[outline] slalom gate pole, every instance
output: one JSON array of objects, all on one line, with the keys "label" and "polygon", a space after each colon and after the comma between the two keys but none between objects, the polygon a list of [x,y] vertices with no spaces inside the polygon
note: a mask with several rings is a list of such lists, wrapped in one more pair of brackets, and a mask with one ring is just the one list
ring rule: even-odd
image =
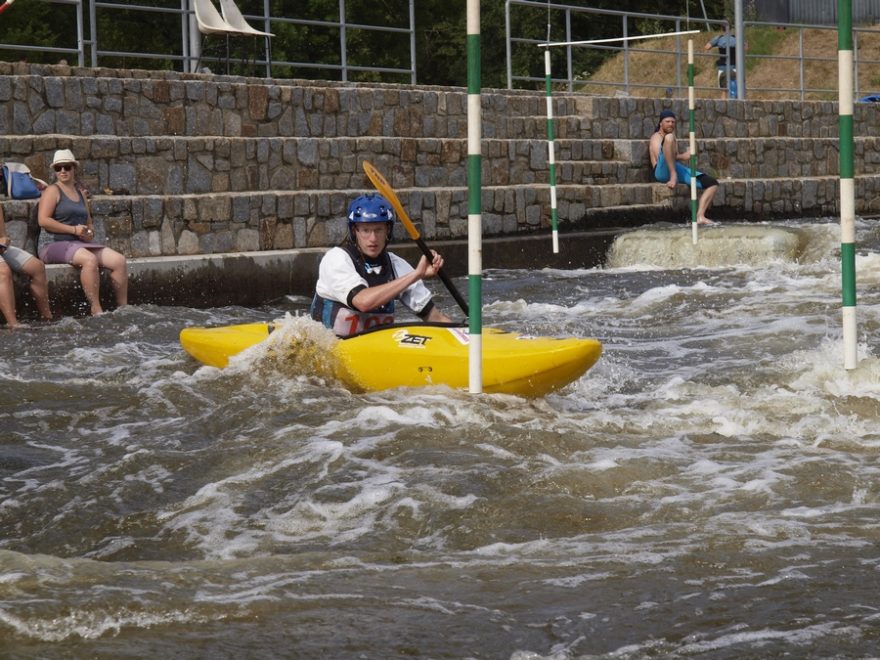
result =
[{"label": "slalom gate pole", "polygon": [[480,0],[467,0],[467,12],[468,130],[467,178],[468,186],[468,270],[469,294],[469,393],[481,393],[483,388],[482,367],[482,280],[481,171],[481,60],[480,27]]},{"label": "slalom gate pole", "polygon": [[855,202],[853,137],[853,61],[852,0],[838,0],[838,52],[839,74],[839,141],[841,251],[843,348],[844,347],[844,368],[849,370],[857,368],[856,277],[855,260]]},{"label": "slalom gate pole", "polygon": [[552,93],[551,62],[550,49],[546,47],[544,54],[546,89],[547,130],[549,174],[550,196],[552,238],[553,254],[559,253],[558,227],[555,150],[554,139]]},{"label": "slalom gate pole", "polygon": [[697,163],[695,132],[695,98],[694,75],[694,58],[693,39],[688,39],[688,83],[689,119],[690,180],[691,210],[692,236],[692,242],[695,246],[698,241],[697,202],[696,161]]},{"label": "slalom gate pole", "polygon": [[[697,34],[701,30],[689,30],[647,35],[642,35],[579,41],[568,41],[550,42],[549,21],[547,43],[536,44],[544,50],[547,116],[548,154],[550,187],[553,252],[559,253],[558,234],[558,222],[555,155],[552,101],[552,85],[550,55],[550,48],[557,46],[590,45],[624,41],[625,42],[676,35]],[[693,243],[697,243],[696,204],[696,185],[694,177],[696,165],[694,129],[693,56],[693,41],[689,39],[689,65],[688,69],[689,81],[691,143],[691,183]]]}]

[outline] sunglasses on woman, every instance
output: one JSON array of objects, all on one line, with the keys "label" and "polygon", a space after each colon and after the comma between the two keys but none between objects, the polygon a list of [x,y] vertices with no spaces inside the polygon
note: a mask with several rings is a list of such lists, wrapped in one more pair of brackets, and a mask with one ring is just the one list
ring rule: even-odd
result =
[{"label": "sunglasses on woman", "polygon": [[54,165],[53,168],[55,172],[66,171],[72,170],[74,166],[71,164],[60,164],[58,165]]}]

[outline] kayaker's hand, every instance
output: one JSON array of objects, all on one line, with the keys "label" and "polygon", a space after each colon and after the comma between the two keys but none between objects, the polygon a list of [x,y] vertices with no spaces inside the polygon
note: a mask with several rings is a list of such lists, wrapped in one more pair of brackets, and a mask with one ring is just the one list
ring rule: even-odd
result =
[{"label": "kayaker's hand", "polygon": [[429,262],[425,256],[421,257],[418,270],[421,270],[424,264],[424,268],[422,278],[427,279],[435,277],[442,267],[444,262],[443,258],[436,251],[432,250],[433,259]]}]

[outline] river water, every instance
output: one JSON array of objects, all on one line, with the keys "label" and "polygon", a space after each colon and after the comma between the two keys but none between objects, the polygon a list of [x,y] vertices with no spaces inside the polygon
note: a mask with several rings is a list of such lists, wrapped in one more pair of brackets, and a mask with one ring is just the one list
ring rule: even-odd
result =
[{"label": "river water", "polygon": [[[181,328],[297,316],[308,301],[292,297],[258,309],[132,306],[97,318],[69,318],[0,336],[0,657],[423,658],[861,657],[880,655],[880,359],[880,234],[869,221],[858,224],[859,368],[842,369],[839,229],[833,221],[790,223],[806,247],[797,260],[692,268],[650,267],[633,254],[619,267],[584,270],[489,270],[484,279],[484,323],[536,334],[595,336],[604,341],[604,356],[586,376],[559,392],[539,400],[432,389],[353,394],[322,374],[315,354],[288,361],[257,347],[222,371],[196,365],[176,341]],[[304,333],[308,323],[293,317],[285,323]]]}]

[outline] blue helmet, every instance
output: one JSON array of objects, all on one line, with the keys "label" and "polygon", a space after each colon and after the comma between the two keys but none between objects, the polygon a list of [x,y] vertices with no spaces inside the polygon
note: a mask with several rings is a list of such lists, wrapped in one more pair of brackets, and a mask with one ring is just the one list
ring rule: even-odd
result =
[{"label": "blue helmet", "polygon": [[369,193],[358,197],[351,202],[348,212],[349,239],[355,243],[354,226],[357,223],[364,223],[387,222],[389,230],[389,241],[393,230],[394,212],[392,206],[384,197],[376,193]]}]

